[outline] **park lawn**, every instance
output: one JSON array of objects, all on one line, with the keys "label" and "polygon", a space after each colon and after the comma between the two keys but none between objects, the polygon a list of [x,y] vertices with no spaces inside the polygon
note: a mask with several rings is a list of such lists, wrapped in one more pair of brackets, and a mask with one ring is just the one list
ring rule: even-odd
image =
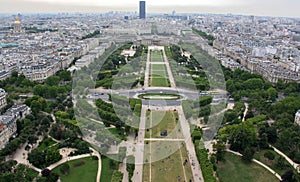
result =
[{"label": "park lawn", "polygon": [[57,142],[54,141],[50,138],[44,138],[39,144],[38,149],[39,151],[43,151],[49,147],[55,144]]},{"label": "park lawn", "polygon": [[169,46],[165,46],[164,48],[166,55],[169,59],[172,58],[172,54]]},{"label": "park lawn", "polygon": [[151,71],[157,71],[161,70],[165,71],[166,69],[166,68],[165,64],[151,64]]},{"label": "park lawn", "polygon": [[111,159],[107,157],[103,156],[105,157],[101,157],[101,161],[102,165],[101,170],[101,174],[100,181],[103,182],[110,182],[112,179],[112,175],[113,177],[114,170],[110,169],[110,161],[114,159]]},{"label": "park lawn", "polygon": [[169,79],[168,78],[158,77],[151,77],[151,86],[154,87],[170,87]]},{"label": "park lawn", "polygon": [[109,128],[108,131],[117,138],[119,138],[121,140],[126,140],[126,136],[124,135],[124,131],[125,132],[123,128],[118,129],[116,128]]},{"label": "park lawn", "polygon": [[231,182],[235,181],[244,182],[273,182],[280,181],[276,177],[267,170],[264,168],[254,163],[253,162],[248,164],[243,162],[241,158],[241,157],[235,155],[230,153],[226,153],[225,156],[225,161],[223,162],[219,162],[217,172],[220,182]]},{"label": "park lawn", "polygon": [[151,65],[151,70],[150,81],[151,81],[150,85],[156,87],[170,87],[170,85],[168,75],[166,71],[166,66],[164,65]]},{"label": "park lawn", "polygon": [[123,173],[115,170],[113,173],[112,177],[111,182],[122,182],[123,178]]},{"label": "park lawn", "polygon": [[[98,167],[98,160],[95,160],[90,157],[86,157],[88,158],[84,158],[71,161],[67,162],[69,164],[70,168],[70,172],[67,176],[63,175],[60,171],[60,167],[61,165],[57,167],[54,169],[52,170],[55,172],[59,175],[62,182],[82,182],[83,180],[86,182],[93,182],[96,180]],[[76,163],[81,162],[82,160],[85,164],[81,166],[76,167],[72,166]]]},{"label": "park lawn", "polygon": [[150,76],[153,77],[168,77],[168,75],[166,71],[164,70],[155,70],[157,71],[152,71]]},{"label": "park lawn", "polygon": [[164,62],[164,59],[161,51],[151,51],[150,54],[150,61],[153,62]]},{"label": "park lawn", "polygon": [[[281,156],[274,151],[272,150],[260,150],[259,152],[255,152],[254,157],[257,160],[263,163],[268,166],[275,171],[280,175],[283,175],[286,171],[291,170],[293,170],[292,166],[289,165],[287,161],[286,162],[286,166],[282,166],[283,168],[284,169],[279,169],[276,165],[276,160]],[[275,158],[274,160],[270,160],[265,157],[264,156],[264,155],[266,151],[270,151],[274,154]]]},{"label": "park lawn", "polygon": [[[189,181],[192,180],[193,182],[193,178],[191,169],[190,164],[185,146],[185,145],[180,142],[151,142],[152,144],[156,143],[160,143],[157,145],[160,146],[170,145],[178,147],[178,148],[171,153],[166,153],[164,157],[160,160],[152,159],[157,155],[161,155],[162,152],[165,152],[165,150],[161,151],[155,150],[151,155],[151,160],[156,160],[150,164],[150,163],[145,163],[143,167],[143,182],[149,182],[150,180],[150,166],[151,164],[151,181]],[[148,151],[149,151],[149,144],[148,146],[147,144],[148,148],[145,148],[145,154],[143,155],[149,155]],[[143,158],[150,160],[150,156],[146,157]],[[186,176],[186,180],[185,179],[185,174]]]},{"label": "park lawn", "polygon": [[[176,118],[178,118],[178,113],[174,111],[147,111],[147,115],[146,126],[147,129],[145,135],[146,138],[183,138],[183,136],[180,130],[181,129],[180,124]],[[161,130],[162,131],[167,131],[168,135],[167,137],[161,136],[160,135]]]}]

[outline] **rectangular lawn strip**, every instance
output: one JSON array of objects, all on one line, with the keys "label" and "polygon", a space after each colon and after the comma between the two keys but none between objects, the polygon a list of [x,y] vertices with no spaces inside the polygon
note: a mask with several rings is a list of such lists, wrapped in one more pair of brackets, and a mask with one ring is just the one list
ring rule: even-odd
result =
[{"label": "rectangular lawn strip", "polygon": [[[174,111],[147,111],[147,115],[146,125],[147,129],[145,134],[145,138],[171,138],[175,139],[179,138],[183,138],[179,121],[178,120],[178,113]],[[161,132],[164,132],[162,131],[167,131],[167,136],[161,136]]]},{"label": "rectangular lawn strip", "polygon": [[150,83],[151,86],[158,87],[170,87],[170,85],[168,75],[166,70],[166,66],[164,65],[153,65],[155,64],[151,65]]},{"label": "rectangular lawn strip", "polygon": [[143,166],[143,174],[142,181],[145,182],[150,182],[150,164],[149,163],[145,163]]},{"label": "rectangular lawn strip", "polygon": [[225,161],[223,162],[219,162],[218,165],[217,173],[220,180],[220,181],[225,182],[241,181],[246,182],[252,182],[256,181],[263,182],[279,181],[276,177],[267,170],[264,168],[254,163],[253,162],[248,164],[242,161],[241,157],[235,155],[230,153],[226,153],[225,156]]},{"label": "rectangular lawn strip", "polygon": [[168,76],[167,72],[163,70],[158,70],[160,71],[152,71],[150,76],[153,77],[161,77],[168,78]]},{"label": "rectangular lawn strip", "polygon": [[151,86],[154,87],[170,87],[169,79],[160,77],[153,77],[155,78],[151,78]]},{"label": "rectangular lawn strip", "polygon": [[153,62],[164,62],[164,59],[161,51],[151,51],[150,54],[151,54],[150,61]]},{"label": "rectangular lawn strip", "polygon": [[[146,182],[150,181],[150,167],[151,169],[151,181],[185,181],[185,174],[187,181],[193,181],[193,178],[189,160],[185,146],[182,142],[165,142],[162,141],[158,142],[151,142],[152,145],[146,145],[145,150],[145,154],[144,159],[147,160],[143,167],[143,181]],[[171,151],[165,151],[165,147],[169,148],[175,146]],[[152,148],[151,152],[151,157],[149,156],[150,146]],[[151,160],[155,161],[150,164],[148,162]],[[156,148],[161,145],[161,150]]]},{"label": "rectangular lawn strip", "polygon": [[103,182],[109,181],[110,182],[112,179],[112,175],[113,177],[114,170],[111,169],[110,166],[113,160],[114,159],[111,159],[107,157],[101,157],[101,161],[102,165],[101,170],[101,174],[100,181]]},{"label": "rectangular lawn strip", "polygon": [[[70,167],[70,171],[68,175],[67,176],[62,174],[60,171],[60,169],[61,165],[52,170],[54,171],[52,172],[58,173],[62,182],[71,182],[69,181],[76,182],[82,182],[82,180],[83,178],[85,182],[94,182],[96,179],[98,167],[98,160],[96,160],[91,157],[87,157],[87,158],[78,159],[76,160],[67,162],[67,165],[68,163]],[[77,165],[77,164],[81,164],[82,165]],[[103,166],[102,169],[103,171]]]},{"label": "rectangular lawn strip", "polygon": [[172,58],[172,54],[170,48],[167,46],[165,46],[164,49],[166,54],[169,59]]},{"label": "rectangular lawn strip", "polygon": [[155,71],[156,70],[166,70],[166,68],[165,64],[151,64],[151,70]]}]

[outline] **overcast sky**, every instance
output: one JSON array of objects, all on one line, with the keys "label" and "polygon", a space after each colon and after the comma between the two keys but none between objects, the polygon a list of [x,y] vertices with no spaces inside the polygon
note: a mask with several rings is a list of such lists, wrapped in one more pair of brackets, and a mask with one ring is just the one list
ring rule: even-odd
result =
[{"label": "overcast sky", "polygon": [[[279,16],[300,17],[300,0],[146,0],[147,8],[147,12],[151,12],[170,13],[174,10],[179,13],[216,13],[225,14],[230,13],[235,14],[258,15]],[[96,12],[119,11],[138,11],[138,0],[0,0],[0,13],[18,13],[63,12]]]}]

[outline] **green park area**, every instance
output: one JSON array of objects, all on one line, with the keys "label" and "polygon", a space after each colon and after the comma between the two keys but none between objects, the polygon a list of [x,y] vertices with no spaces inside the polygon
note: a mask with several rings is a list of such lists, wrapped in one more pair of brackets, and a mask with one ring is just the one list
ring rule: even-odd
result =
[{"label": "green park area", "polygon": [[101,163],[102,165],[101,170],[101,174],[100,181],[103,182],[109,182],[114,181],[114,179],[118,178],[118,169],[119,163],[113,159],[112,159],[108,157],[104,156],[102,157],[101,158]]},{"label": "green park area", "polygon": [[43,151],[47,149],[52,146],[55,146],[53,145],[57,143],[50,138],[46,137],[39,143],[39,145],[37,149],[40,151]]},{"label": "green park area", "polygon": [[155,77],[153,78],[152,76],[151,81],[151,86],[156,87],[170,87],[170,84],[168,79],[166,78],[159,77]]},{"label": "green park area", "polygon": [[150,54],[150,61],[153,62],[164,62],[164,58],[163,57],[162,51],[151,51]]},{"label": "green park area", "polygon": [[[254,159],[258,160],[268,166],[282,176],[286,171],[293,170],[293,168],[283,157],[278,154],[273,150],[269,149],[263,149],[265,150],[256,151],[254,155]],[[296,171],[295,172],[296,174]]]},{"label": "green park area", "polygon": [[183,138],[181,131],[180,124],[178,118],[178,113],[175,111],[150,111],[148,110],[146,114],[147,118],[146,123],[146,127],[147,129],[145,135],[146,138],[172,138],[176,139],[179,138]]},{"label": "green park area", "polygon": [[225,156],[225,161],[223,162],[219,162],[218,165],[217,173],[220,180],[220,181],[225,182],[241,181],[246,182],[257,182],[255,181],[264,182],[274,182],[279,181],[276,177],[267,170],[260,166],[252,162],[251,163],[247,163],[243,162],[241,157],[235,155],[230,153],[226,153]]},{"label": "green park area", "polygon": [[152,64],[151,67],[151,72],[150,76],[151,80],[150,79],[151,86],[156,87],[170,87],[170,85],[168,75],[166,70],[166,66],[163,64]]},{"label": "green park area", "polygon": [[[53,169],[53,173],[54,172],[60,176],[60,180],[63,182],[80,182],[84,179],[85,182],[93,182],[96,180],[98,167],[98,159],[95,157],[88,157],[86,158],[79,159],[71,161],[70,161],[59,166]],[[69,167],[66,167],[66,163],[67,165]]]},{"label": "green park area", "polygon": [[[193,181],[192,173],[185,145],[180,142],[167,142],[169,143],[159,141],[161,142],[151,142],[152,146],[156,143],[159,143],[158,146],[164,146],[168,145],[177,146],[173,151],[164,155],[164,157],[158,157],[167,150],[163,149],[159,150],[153,150],[153,146],[151,154],[149,153],[151,145],[146,145],[145,152],[146,163],[144,164],[143,171],[143,182],[156,181]],[[154,162],[148,163],[153,160]]]}]

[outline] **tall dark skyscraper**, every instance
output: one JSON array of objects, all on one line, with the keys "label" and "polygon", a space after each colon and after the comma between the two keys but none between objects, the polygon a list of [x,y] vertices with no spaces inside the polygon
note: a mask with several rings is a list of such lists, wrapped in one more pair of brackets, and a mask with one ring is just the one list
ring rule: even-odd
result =
[{"label": "tall dark skyscraper", "polygon": [[140,1],[139,12],[139,18],[141,19],[145,19],[146,17],[146,2],[144,1]]}]

